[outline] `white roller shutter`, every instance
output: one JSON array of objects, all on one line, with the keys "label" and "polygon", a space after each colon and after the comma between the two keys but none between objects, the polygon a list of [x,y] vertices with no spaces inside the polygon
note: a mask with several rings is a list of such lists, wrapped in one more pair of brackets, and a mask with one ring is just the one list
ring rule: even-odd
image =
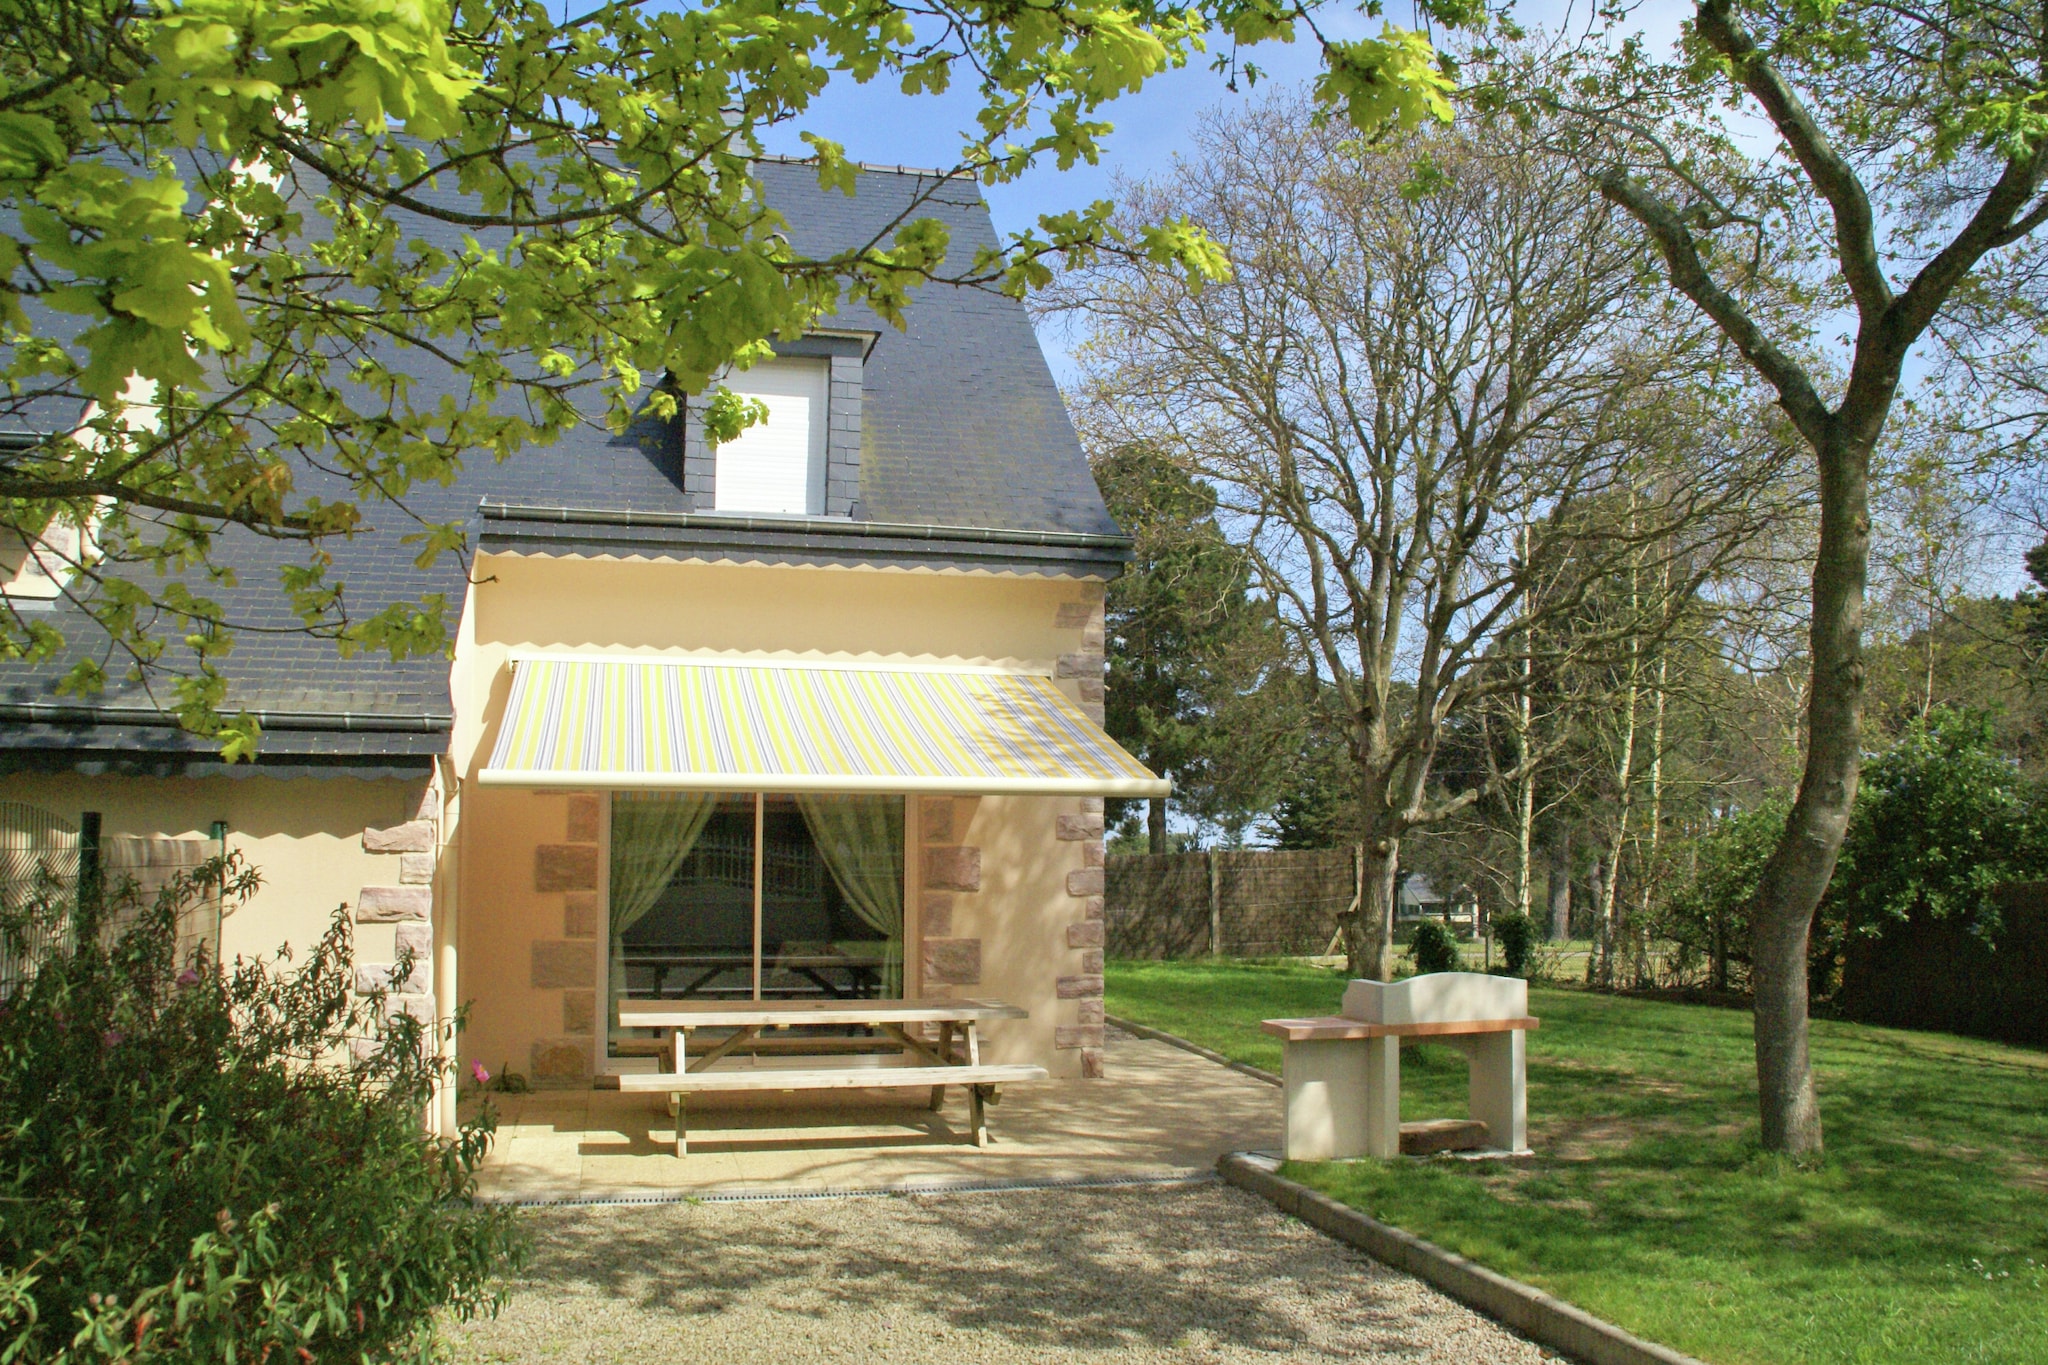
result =
[{"label": "white roller shutter", "polygon": [[804,514],[822,513],[829,396],[828,362],[804,359],[774,359],[728,376],[723,384],[736,393],[762,401],[768,408],[768,420],[743,431],[738,438],[715,448],[714,505],[716,511]]}]

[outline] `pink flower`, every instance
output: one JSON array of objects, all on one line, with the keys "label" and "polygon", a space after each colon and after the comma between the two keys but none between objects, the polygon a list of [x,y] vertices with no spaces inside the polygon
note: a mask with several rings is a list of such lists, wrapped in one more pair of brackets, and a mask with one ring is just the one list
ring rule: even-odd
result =
[{"label": "pink flower", "polygon": [[472,1062],[472,1073],[477,1083],[481,1085],[489,1083],[490,1073],[484,1068],[480,1062]]},{"label": "pink flower", "polygon": [[104,1047],[111,1048],[118,1045],[123,1039],[124,1035],[116,1030],[108,1030],[103,1035],[102,1039]]},{"label": "pink flower", "polygon": [[200,977],[195,969],[188,967],[176,977],[176,983],[183,987],[190,987],[199,983]]}]

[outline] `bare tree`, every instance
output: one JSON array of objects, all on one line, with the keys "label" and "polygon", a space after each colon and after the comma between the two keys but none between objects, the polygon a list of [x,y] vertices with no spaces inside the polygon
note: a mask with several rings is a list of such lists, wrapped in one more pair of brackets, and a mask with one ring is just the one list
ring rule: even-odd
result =
[{"label": "bare tree", "polygon": [[[1280,95],[1203,124],[1196,155],[1160,181],[1126,187],[1134,222],[1186,216],[1225,246],[1234,274],[1200,289],[1141,262],[1111,261],[1069,273],[1050,297],[1088,330],[1081,354],[1090,424],[1173,453],[1218,490],[1220,520],[1242,543],[1309,669],[1341,708],[1364,836],[1366,897],[1347,938],[1352,970],[1391,975],[1395,878],[1402,837],[1468,808],[1496,783],[1445,793],[1430,782],[1445,725],[1577,660],[1620,653],[1667,628],[1671,607],[1711,577],[1747,532],[1769,463],[1764,443],[1721,440],[1730,402],[1709,329],[1645,294],[1639,234],[1561,161],[1533,153],[1508,125],[1483,123],[1369,148],[1314,120],[1305,99]],[[1654,606],[1584,613],[1588,598],[1631,565],[1654,578],[1668,567],[1673,592]],[[1527,751],[1496,777],[1511,784],[1539,755]]]},{"label": "bare tree", "polygon": [[[1695,0],[1681,50],[1662,62],[1617,30],[1595,35],[1587,65],[1545,72],[1510,66],[1500,89],[1531,91],[1544,111],[1571,110],[1590,177],[1650,235],[1671,286],[1716,325],[1770,390],[1809,450],[1820,481],[1820,529],[1812,560],[1804,769],[1785,830],[1761,880],[1754,923],[1755,1035],[1763,1147],[1796,1155],[1818,1154],[1823,1138],[1808,1045],[1808,940],[1814,914],[1833,874],[1858,787],[1866,668],[1863,633],[1871,538],[1871,466],[1914,354],[1940,318],[1968,301],[1976,282],[2021,259],[2048,218],[2047,9],[1969,0],[1932,8],[1883,0],[1842,7],[1761,0]],[[1623,6],[1602,13],[1614,25],[1631,22]],[[1731,131],[1730,107],[1755,121]]]}]

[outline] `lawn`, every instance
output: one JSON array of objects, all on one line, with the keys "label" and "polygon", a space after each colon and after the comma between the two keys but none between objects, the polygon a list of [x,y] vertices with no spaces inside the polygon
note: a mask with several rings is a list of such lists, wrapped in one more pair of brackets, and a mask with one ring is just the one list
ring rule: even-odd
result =
[{"label": "lawn", "polygon": [[[1744,1012],[1537,988],[1531,1002],[1543,1026],[1529,1038],[1530,1158],[1514,1162],[1415,1161],[1296,1164],[1287,1173],[1363,1211],[1563,1297],[1634,1332],[1722,1365],[1770,1362],[2048,1362],[2048,1053],[1941,1035],[1817,1021],[1813,1038],[1828,1152],[1818,1168],[1804,1171],[1758,1151],[1749,1017]],[[1256,1066],[1280,1070],[1280,1044],[1258,1031],[1260,1018],[1335,1012],[1343,974],[1301,963],[1110,963],[1109,1013],[1165,1029]],[[1404,1047],[1404,1113],[1410,1119],[1463,1113],[1464,1063],[1448,1048]]]}]

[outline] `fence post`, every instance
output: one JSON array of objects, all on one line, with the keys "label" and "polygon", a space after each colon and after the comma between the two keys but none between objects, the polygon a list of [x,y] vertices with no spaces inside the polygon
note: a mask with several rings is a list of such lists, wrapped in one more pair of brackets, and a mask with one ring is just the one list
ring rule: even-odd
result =
[{"label": "fence post", "polygon": [[1208,893],[1208,903],[1210,922],[1210,955],[1216,958],[1222,956],[1222,934],[1219,877],[1215,849],[1206,850]]},{"label": "fence post", "polygon": [[77,884],[77,897],[81,913],[88,905],[97,909],[101,898],[102,871],[101,852],[102,817],[99,811],[81,811],[79,823],[79,858]]}]

